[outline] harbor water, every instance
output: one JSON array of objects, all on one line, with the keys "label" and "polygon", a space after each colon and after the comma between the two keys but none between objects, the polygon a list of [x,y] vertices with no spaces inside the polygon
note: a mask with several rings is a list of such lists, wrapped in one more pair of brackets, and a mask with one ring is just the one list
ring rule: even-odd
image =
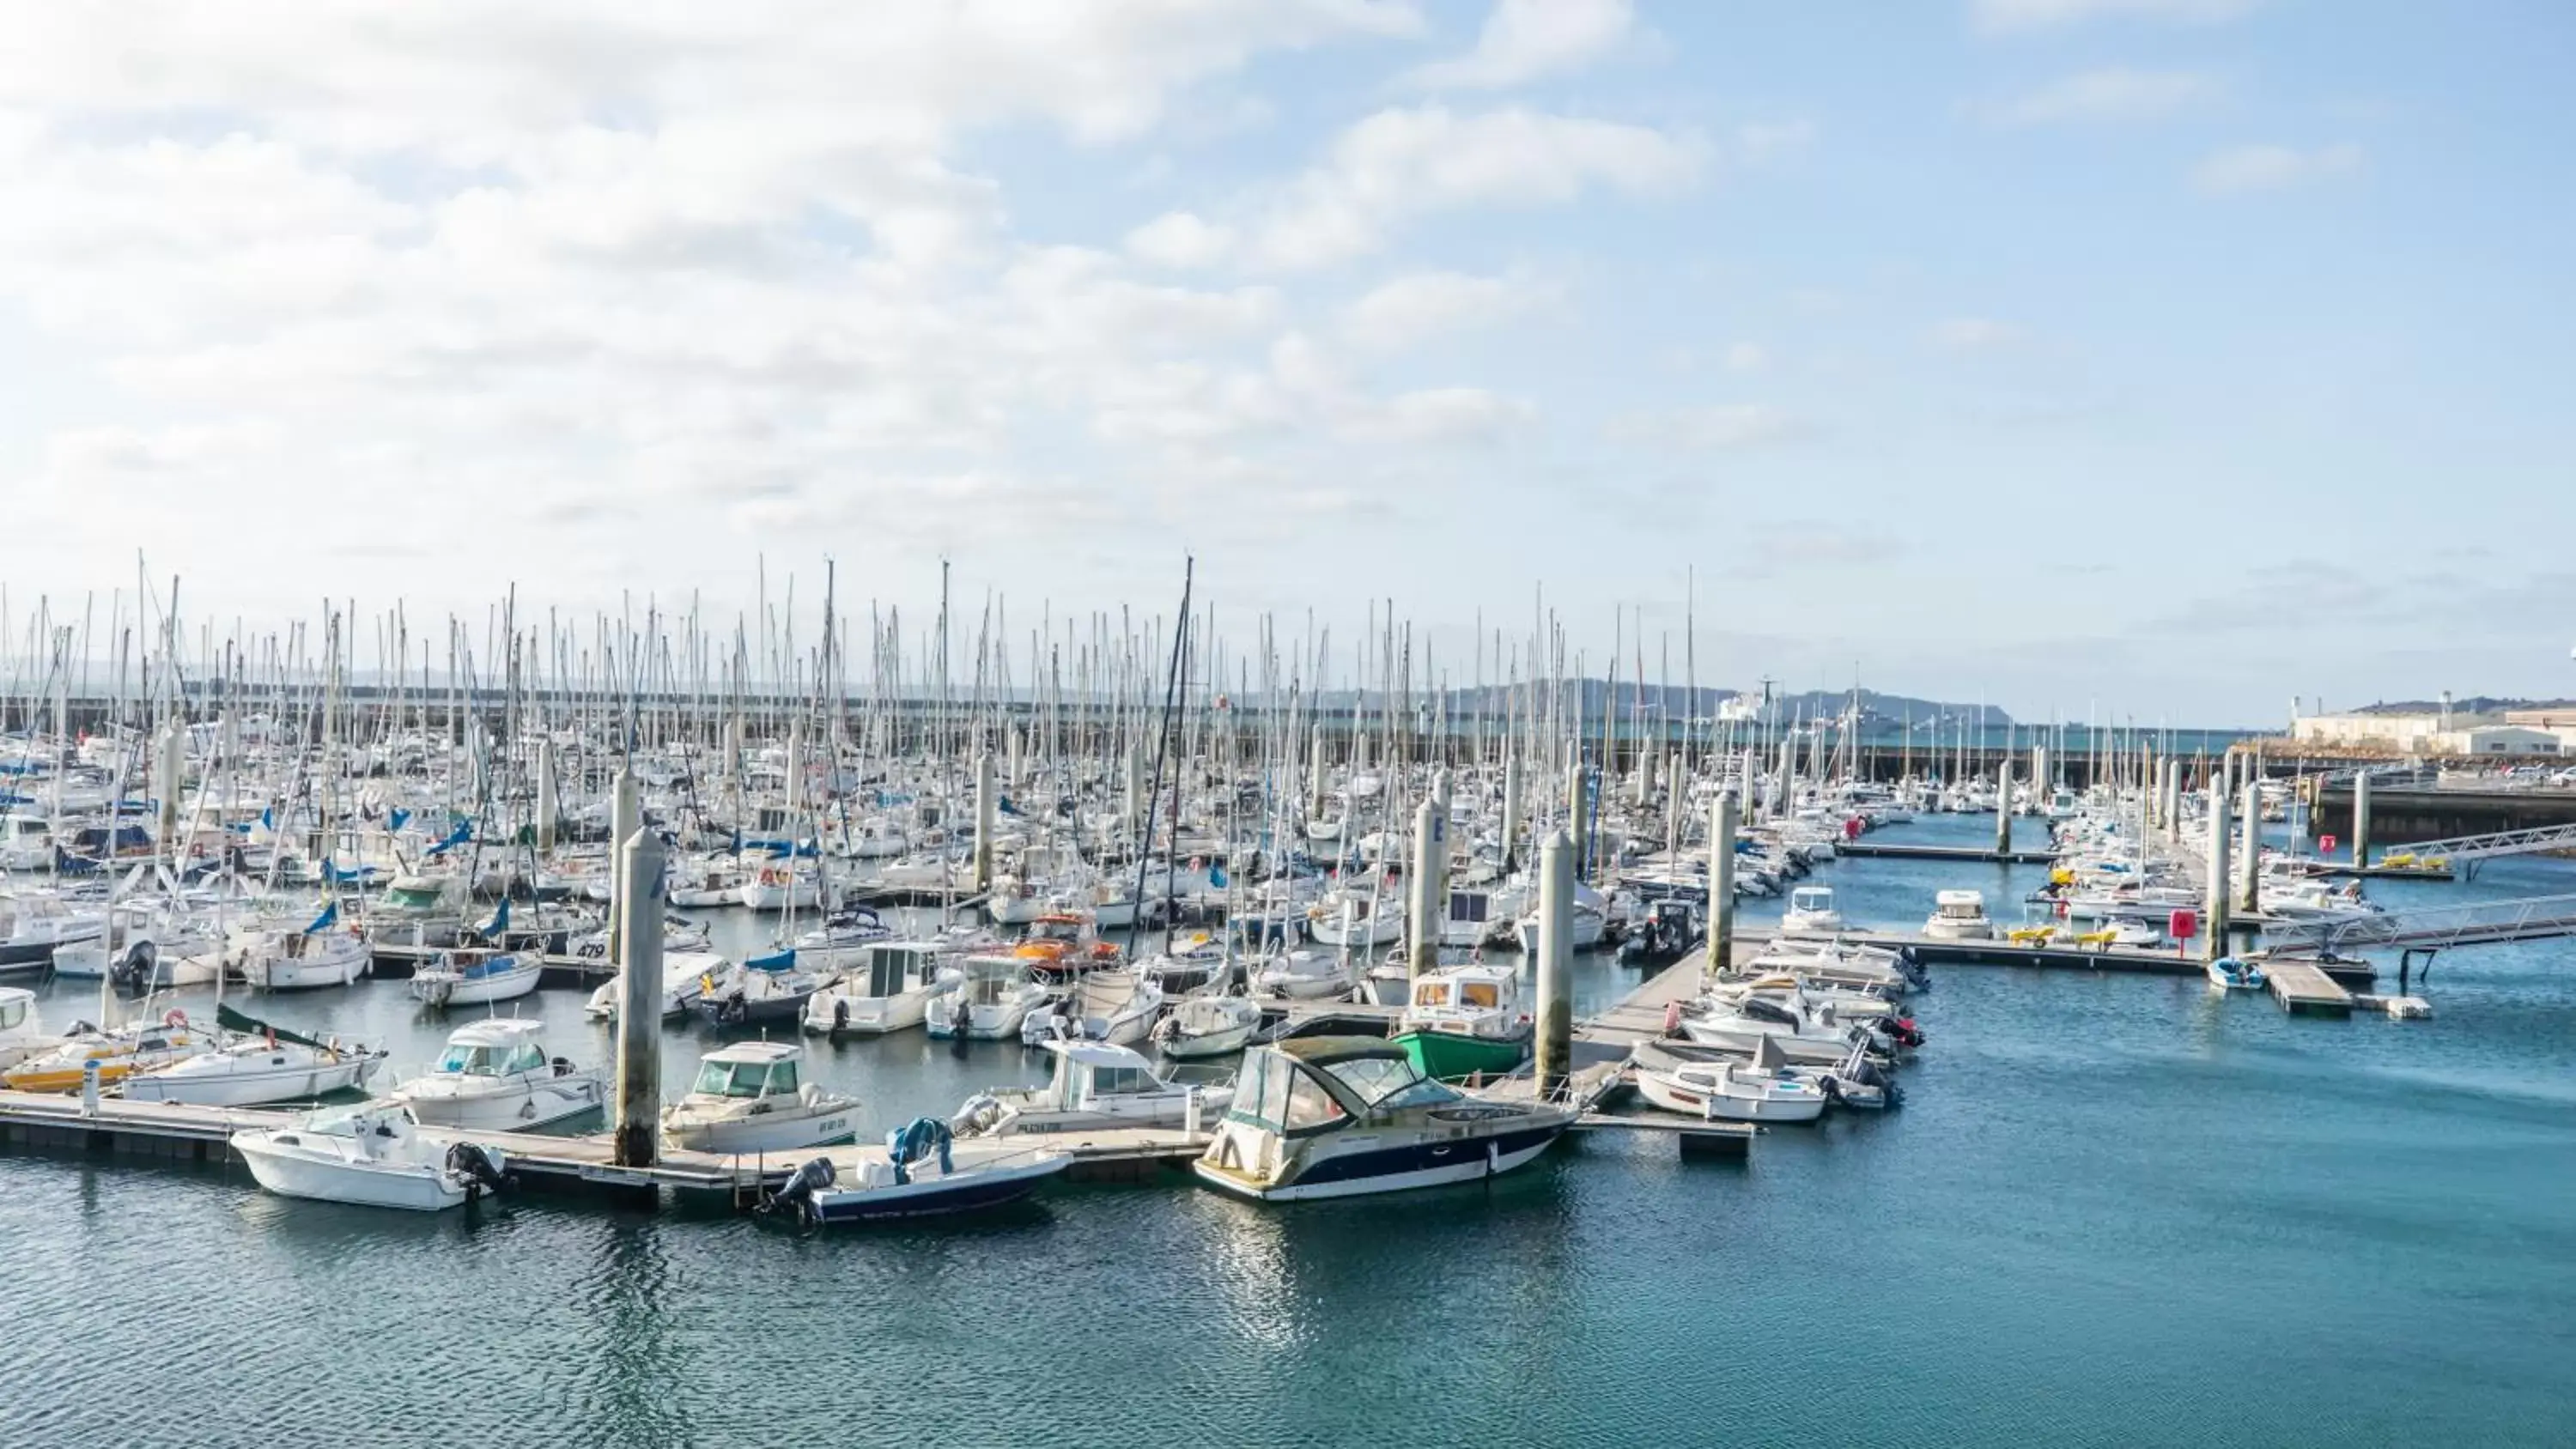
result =
[{"label": "harbor water", "polygon": [[[10,1339],[0,1416],[12,1444],[976,1444],[1117,1445],[1576,1444],[2237,1445],[2568,1442],[2576,1405],[2576,949],[2551,941],[2446,954],[2432,972],[2430,1021],[2292,1019],[2259,995],[2214,996],[2195,978],[1946,967],[1916,1013],[1931,1039],[1907,1073],[1904,1108],[1767,1133],[1744,1165],[1680,1161],[1668,1142],[1598,1133],[1490,1185],[1277,1209],[1229,1201],[1188,1185],[1060,1187],[994,1216],[799,1238],[723,1212],[654,1214],[534,1197],[428,1218],[264,1196],[244,1173],[25,1153],[0,1157],[0,1241],[10,1245]],[[875,1132],[1043,1069],[1014,1045],[952,1049],[915,1034],[815,1047],[818,1078],[860,1096]],[[1969,863],[1855,858],[1819,871],[1854,926],[1916,927],[1939,887],[1976,886],[2004,921],[2043,871]],[[417,1071],[452,1023],[420,1014],[397,983],[253,1002],[272,1019],[390,1042],[397,1072]],[[2576,890],[2576,862],[2498,860],[2474,884],[2370,883],[2389,905]],[[605,1062],[611,1036],[564,990],[518,1004],[551,1024],[555,1052]],[[1991,843],[1990,815],[1891,827],[1887,841]],[[1596,1009],[1635,983],[1605,956],[1583,964],[1577,1009]],[[675,1027],[664,1082],[675,1092],[707,1037]],[[83,1015],[88,992],[47,988],[48,1021]],[[739,950],[760,929],[729,920],[719,944]]]}]

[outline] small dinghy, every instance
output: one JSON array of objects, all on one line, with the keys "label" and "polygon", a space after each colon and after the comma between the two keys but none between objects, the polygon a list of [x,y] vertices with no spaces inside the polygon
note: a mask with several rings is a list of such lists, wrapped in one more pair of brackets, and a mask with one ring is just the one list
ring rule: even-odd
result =
[{"label": "small dinghy", "polygon": [[509,1183],[500,1151],[464,1142],[444,1144],[421,1135],[417,1119],[402,1104],[379,1102],[311,1113],[280,1129],[236,1134],[230,1141],[264,1190],[292,1198],[434,1212],[462,1205]]},{"label": "small dinghy", "polygon": [[2212,987],[2223,991],[2260,990],[2267,982],[2260,965],[2231,955],[2212,960],[2205,970]]},{"label": "small dinghy", "polygon": [[971,1211],[999,1206],[1023,1198],[1071,1164],[1068,1153],[1010,1143],[954,1143],[946,1124],[923,1117],[889,1134],[887,1147],[861,1149],[842,1158],[816,1157],[800,1167],[779,1192],[765,1198],[757,1211],[764,1217],[785,1217],[808,1227]]}]

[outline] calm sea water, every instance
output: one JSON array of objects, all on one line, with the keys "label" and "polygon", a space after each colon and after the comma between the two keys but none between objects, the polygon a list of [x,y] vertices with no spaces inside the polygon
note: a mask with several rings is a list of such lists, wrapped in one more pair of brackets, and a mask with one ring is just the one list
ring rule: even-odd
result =
[{"label": "calm sea water", "polygon": [[[30,1156],[0,1157],[0,1241],[10,1245],[0,1424],[15,1444],[743,1444],[772,1442],[1103,1445],[1588,1444],[2566,1444],[2576,1420],[2576,951],[2557,943],[2465,952],[2435,967],[2430,1022],[2289,1020],[2264,999],[2213,999],[2193,981],[1955,967],[1920,1006],[1929,1033],[1901,1112],[1765,1136],[1748,1166],[1680,1163],[1665,1146],[1593,1137],[1493,1186],[1276,1210],[1233,1203],[1186,1186],[1066,1188],[984,1220],[796,1239],[727,1215],[647,1215],[531,1199],[428,1219],[267,1198],[243,1174]],[[816,1051],[882,1127],[1035,1071],[1015,1048],[981,1046],[962,1059],[917,1035]],[[1941,886],[1979,885],[2000,917],[2036,874],[1976,865],[1845,861],[1823,872],[1856,922],[1915,923]],[[441,1036],[391,984],[273,1002],[276,1017],[394,1038],[409,1071]],[[2473,887],[2378,885],[2383,899],[2576,890],[2576,865],[2501,862]],[[536,997],[562,1051],[597,1059],[608,1045],[569,992]],[[1913,838],[1991,839],[1992,819],[1909,826]],[[1608,1000],[1629,978],[1594,962],[1582,995]],[[700,1043],[673,1042],[674,1075]]]}]

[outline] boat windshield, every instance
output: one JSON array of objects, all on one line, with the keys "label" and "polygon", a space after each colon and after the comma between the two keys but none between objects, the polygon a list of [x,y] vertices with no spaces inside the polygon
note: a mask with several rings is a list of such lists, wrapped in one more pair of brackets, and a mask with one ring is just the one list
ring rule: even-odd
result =
[{"label": "boat windshield", "polygon": [[411,910],[423,910],[435,907],[439,903],[440,891],[434,886],[393,887],[386,894],[384,903],[388,908]]},{"label": "boat windshield", "polygon": [[1459,1094],[1446,1086],[1423,1077],[1408,1058],[1368,1057],[1333,1063],[1324,1068],[1368,1107],[1399,1107],[1452,1100]]},{"label": "boat windshield", "polygon": [[1436,1007],[1447,1006],[1449,999],[1449,983],[1442,981],[1425,981],[1417,984],[1414,991],[1413,1004],[1418,1007]]},{"label": "boat windshield", "polygon": [[442,1074],[484,1076],[494,1076],[543,1068],[545,1061],[543,1048],[533,1043],[522,1043],[515,1047],[507,1046],[451,1044],[436,1069]]},{"label": "boat windshield", "polygon": [[1500,1001],[1500,985],[1491,981],[1468,981],[1460,983],[1459,1000],[1463,1007],[1489,1009],[1498,1006]]},{"label": "boat windshield", "polygon": [[756,1098],[767,1092],[792,1095],[797,1089],[795,1062],[738,1062],[710,1061],[704,1063],[692,1093],[699,1095],[739,1098]]}]

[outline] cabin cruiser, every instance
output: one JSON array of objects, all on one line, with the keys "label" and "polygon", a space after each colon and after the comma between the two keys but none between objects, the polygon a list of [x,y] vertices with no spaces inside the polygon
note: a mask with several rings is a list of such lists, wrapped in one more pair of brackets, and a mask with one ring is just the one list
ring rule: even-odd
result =
[{"label": "cabin cruiser", "polygon": [[1100,970],[1081,976],[1066,995],[1045,1009],[1032,1011],[1024,1020],[1020,1037],[1025,1044],[1035,1045],[1051,1041],[1078,1039],[1129,1045],[1145,1040],[1165,1003],[1161,989],[1134,971]]},{"label": "cabin cruiser", "polygon": [[959,1137],[1081,1131],[1128,1127],[1180,1128],[1187,1125],[1195,1103],[1212,1121],[1231,1101],[1231,1088],[1224,1084],[1188,1084],[1156,1071],[1150,1059],[1128,1047],[1104,1042],[1067,1040],[1041,1043],[1054,1058],[1050,1082],[1036,1087],[992,1089],[967,1100],[949,1123]]},{"label": "cabin cruiser", "polygon": [[1114,944],[1097,938],[1095,918],[1074,911],[1050,911],[1037,917],[1017,944],[1008,953],[1023,960],[1032,974],[1042,980],[1059,982],[1085,970],[1117,964],[1121,954]]},{"label": "cabin cruiser", "polygon": [[504,952],[478,948],[456,948],[442,951],[416,970],[408,985],[412,998],[434,1007],[481,1005],[521,997],[536,989],[543,972],[538,954]]},{"label": "cabin cruiser", "polygon": [[738,1042],[702,1055],[699,1076],[683,1099],[663,1112],[663,1138],[675,1148],[721,1154],[774,1152],[854,1140],[858,1104],[854,1099],[827,1092],[811,1082],[799,1082],[804,1050],[793,1043]]},{"label": "cabin cruiser", "polygon": [[1413,981],[1393,1039],[1421,1076],[1444,1080],[1508,1072],[1526,1055],[1533,1028],[1531,1015],[1520,1006],[1518,972],[1497,966],[1473,963],[1436,968]]},{"label": "cabin cruiser", "polygon": [[444,871],[436,874],[406,873],[395,875],[382,894],[369,903],[367,914],[370,938],[380,945],[406,944],[417,947],[443,947],[457,943],[472,913],[471,882],[461,873]]},{"label": "cabin cruiser", "polygon": [[694,1009],[709,1025],[732,1027],[800,1021],[811,998],[828,983],[828,975],[800,968],[797,951],[792,948],[765,956],[749,958],[722,975],[704,976]]},{"label": "cabin cruiser", "polygon": [[[729,974],[733,964],[720,954],[706,952],[667,953],[663,960],[663,986],[661,994],[661,1016],[665,1019],[687,1015],[709,982]],[[622,971],[594,990],[584,1007],[585,1015],[595,1020],[614,1020],[618,1015],[624,987]]]},{"label": "cabin cruiser", "polygon": [[1196,1060],[1225,1057],[1240,1053],[1260,1030],[1264,1015],[1261,1004],[1245,996],[1198,994],[1181,998],[1174,1009],[1155,1025],[1150,1037],[1163,1055],[1176,1060]]},{"label": "cabin cruiser", "polygon": [[1641,1067],[1633,1075],[1638,1092],[1656,1107],[1705,1119],[1771,1124],[1812,1122],[1820,1119],[1830,1099],[1821,1084],[1788,1074],[1784,1054],[1773,1038],[1765,1037],[1756,1042],[1748,1058],[1679,1063],[1659,1070]]},{"label": "cabin cruiser", "polygon": [[33,892],[0,893],[0,975],[18,971],[43,971],[50,966],[57,947],[95,941],[106,931],[105,913],[100,909],[79,907],[53,894]]},{"label": "cabin cruiser", "polygon": [[1781,931],[1791,934],[1829,934],[1842,931],[1845,920],[1836,908],[1832,888],[1819,885],[1802,885],[1792,889],[1789,904],[1782,917]]},{"label": "cabin cruiser", "polygon": [[806,1032],[881,1034],[914,1028],[924,1024],[929,1000],[938,986],[946,950],[939,943],[915,941],[882,941],[862,948],[843,966],[838,980],[808,998],[802,1020]]},{"label": "cabin cruiser", "polygon": [[1511,1170],[1535,1160],[1577,1115],[1571,1106],[1462,1091],[1424,1077],[1401,1048],[1388,1041],[1359,1037],[1309,1037],[1248,1050],[1229,1110],[1193,1171],[1205,1185],[1263,1202],[1359,1195],[1475,1180]]},{"label": "cabin cruiser", "polygon": [[1935,911],[1927,918],[1923,930],[1924,936],[1946,940],[1986,940],[1995,937],[1994,925],[1985,912],[1983,894],[1978,890],[1953,889],[1937,891]]},{"label": "cabin cruiser", "polygon": [[954,974],[945,976],[925,1004],[925,1026],[933,1038],[1017,1039],[1030,1012],[1047,1000],[1051,992],[1032,976],[1029,960],[1020,956],[979,954],[967,956]]},{"label": "cabin cruiser", "polygon": [[426,1211],[457,1207],[505,1184],[501,1151],[463,1142],[444,1144],[421,1133],[418,1118],[401,1103],[371,1102],[360,1106],[331,1108],[309,1113],[282,1129],[237,1133],[230,1140],[263,1190],[285,1196],[349,1204]]},{"label": "cabin cruiser", "polygon": [[608,1097],[602,1072],[578,1068],[566,1058],[548,1056],[541,1022],[498,1017],[462,1026],[452,1033],[444,1053],[432,1070],[397,1087],[390,1098],[409,1106],[422,1125],[480,1130],[530,1130],[601,1108]]},{"label": "cabin cruiser", "polygon": [[301,1034],[254,1019],[218,1002],[217,1026],[227,1037],[214,1049],[128,1076],[120,1088],[126,1099],[227,1107],[310,1100],[337,1091],[362,1089],[387,1058],[386,1051]]}]

